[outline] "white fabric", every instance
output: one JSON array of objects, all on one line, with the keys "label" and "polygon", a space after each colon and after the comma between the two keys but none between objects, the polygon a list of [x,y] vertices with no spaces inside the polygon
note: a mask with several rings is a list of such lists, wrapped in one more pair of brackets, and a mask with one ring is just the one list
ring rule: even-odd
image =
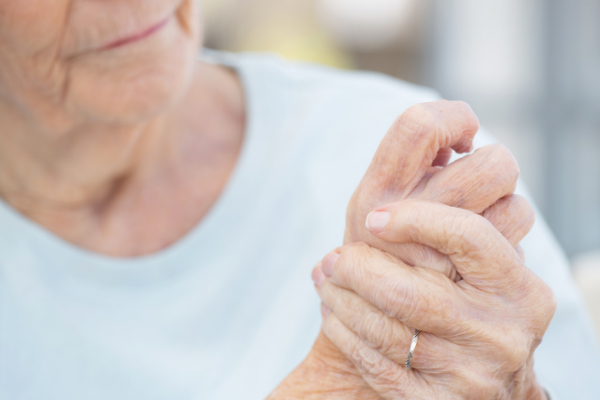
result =
[{"label": "white fabric", "polygon": [[[306,356],[320,327],[319,303],[309,276],[314,264],[342,241],[346,204],[366,169],[377,146],[395,117],[413,104],[438,98],[435,92],[379,75],[336,71],[318,67],[290,64],[270,56],[213,54],[209,56],[235,68],[243,79],[248,108],[248,126],[242,155],[227,188],[209,214],[190,234],[168,249],[147,257],[120,259],[93,254],[70,245],[14,212],[5,204],[0,204],[0,399],[56,400],[81,399],[263,399]],[[538,377],[560,399],[597,399],[600,394],[600,357],[579,297],[574,289],[563,253],[540,217],[531,235],[523,243],[531,268],[552,285],[559,299],[559,310],[536,356]],[[480,143],[493,140],[481,132]]]}]

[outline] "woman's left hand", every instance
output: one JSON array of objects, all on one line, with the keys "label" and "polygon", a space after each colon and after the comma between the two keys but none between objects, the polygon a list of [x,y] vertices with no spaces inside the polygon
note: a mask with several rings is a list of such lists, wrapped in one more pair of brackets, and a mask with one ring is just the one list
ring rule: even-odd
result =
[{"label": "woman's left hand", "polygon": [[[313,273],[324,307],[323,330],[327,336],[354,364],[362,376],[382,398],[393,399],[546,399],[533,371],[533,353],[541,341],[556,308],[554,295],[550,288],[526,267],[517,251],[485,218],[471,212],[432,202],[413,200],[403,200],[377,209],[381,213],[373,220],[388,221],[384,226],[369,225],[372,234],[389,243],[417,242],[433,248],[449,257],[463,279],[456,283],[443,274],[429,268],[409,266],[391,255],[361,243],[345,246],[326,257]],[[404,366],[415,328],[422,331],[417,343],[411,371]]]}]

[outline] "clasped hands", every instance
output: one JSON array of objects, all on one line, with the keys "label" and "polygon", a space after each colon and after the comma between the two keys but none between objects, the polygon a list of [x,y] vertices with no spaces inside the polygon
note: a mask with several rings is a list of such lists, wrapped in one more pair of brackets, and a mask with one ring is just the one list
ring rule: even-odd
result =
[{"label": "clasped hands", "polygon": [[[525,266],[524,255],[518,244],[533,226],[534,212],[524,199],[514,194],[519,171],[513,156],[500,145],[487,146],[448,165],[452,150],[462,154],[471,150],[474,136],[478,130],[478,120],[466,103],[439,101],[413,106],[398,118],[380,145],[371,165],[349,204],[344,245],[327,255],[313,270],[313,279],[322,303],[323,330],[306,360],[276,390],[270,398],[342,399],[546,399],[545,394],[537,382],[533,370],[533,356],[554,314],[556,303],[552,290]],[[410,371],[404,366],[415,329],[421,330]]]}]

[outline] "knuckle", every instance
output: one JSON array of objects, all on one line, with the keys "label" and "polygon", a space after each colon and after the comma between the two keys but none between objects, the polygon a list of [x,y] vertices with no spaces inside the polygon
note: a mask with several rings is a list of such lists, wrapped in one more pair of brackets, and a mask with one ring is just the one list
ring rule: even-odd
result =
[{"label": "knuckle", "polygon": [[369,246],[362,242],[357,242],[345,246],[341,249],[340,256],[336,264],[340,266],[340,268],[350,269],[353,272],[359,272],[364,262],[368,260],[368,256]]},{"label": "knuckle", "polygon": [[525,200],[524,203],[524,207],[522,210],[522,217],[523,225],[527,226],[528,228],[528,232],[534,225],[536,220],[536,216],[535,212],[533,208],[529,202]]},{"label": "knuckle", "polygon": [[[432,219],[435,219],[438,213],[432,211],[431,204],[415,199],[402,200],[402,206],[396,209],[395,220],[402,221],[406,231],[404,232],[409,242],[420,243],[420,231],[426,226],[430,226],[432,222]],[[441,227],[443,232],[445,227]]]},{"label": "knuckle", "polygon": [[527,199],[521,196],[517,195],[511,195],[509,198],[511,202],[509,205],[510,207],[509,212],[511,212],[518,215],[519,221],[522,225],[532,226],[535,221],[535,212],[532,206]]},{"label": "knuckle", "polygon": [[506,352],[506,359],[505,363],[506,369],[512,373],[522,370],[525,366],[530,356],[530,350],[529,346],[524,343],[510,348],[510,352]]},{"label": "knuckle", "polygon": [[372,348],[382,353],[387,353],[392,349],[394,341],[394,331],[392,321],[384,313],[370,313],[363,321],[362,331],[364,332],[363,339],[367,341]]},{"label": "knuckle", "polygon": [[463,101],[451,101],[442,99],[436,101],[416,104],[405,110],[396,120],[395,126],[406,126],[407,121],[409,126],[412,124],[419,128],[426,127],[433,127],[450,115],[459,119],[462,123],[468,127],[478,127],[479,123],[478,119],[469,104]]},{"label": "knuckle", "polygon": [[377,386],[378,390],[376,390],[382,398],[395,399],[400,399],[405,398],[403,387],[400,382],[400,375],[397,370],[387,369],[377,377]]},{"label": "knuckle", "polygon": [[369,352],[360,346],[356,346],[352,351],[351,358],[356,361],[358,365],[358,369],[364,374],[366,374],[372,377],[378,377],[385,373],[385,369],[382,357],[375,357]]},{"label": "knuckle", "polygon": [[355,242],[343,246],[339,250],[340,257],[339,260],[340,261],[352,260],[355,254],[358,250],[356,249],[362,247],[362,242]]},{"label": "knuckle", "polygon": [[524,197],[520,195],[516,194],[515,194],[508,196],[507,199],[510,199],[511,203],[517,204],[516,205],[522,214],[535,214],[534,210],[532,206],[528,200]]},{"label": "knuckle", "polygon": [[504,400],[510,398],[510,396],[502,382],[496,379],[492,379],[486,384],[482,383],[480,387],[481,394],[472,398],[480,399],[499,400]]},{"label": "knuckle", "polygon": [[531,347],[529,341],[526,336],[520,331],[516,330],[496,337],[495,345],[494,346],[502,367],[506,374],[512,374],[523,369],[531,355]]},{"label": "knuckle", "polygon": [[362,242],[356,242],[345,246],[341,248],[340,259],[357,260],[365,257],[368,252],[370,248],[366,243]]},{"label": "knuckle", "polygon": [[550,321],[553,317],[557,309],[557,300],[556,295],[552,289],[549,286],[545,285],[546,288],[545,293],[545,299],[544,303],[546,306],[546,315]]},{"label": "knuckle", "polygon": [[381,303],[376,305],[381,309],[390,317],[398,319],[402,321],[413,320],[421,305],[420,297],[418,293],[418,285],[411,279],[405,279],[401,280],[395,279],[385,276],[381,277],[379,286],[383,288],[381,299]]},{"label": "knuckle", "polygon": [[433,113],[431,108],[425,103],[422,103],[411,106],[395,120],[394,126],[400,129],[407,129],[417,134],[426,132],[430,130],[430,128],[434,127],[438,120],[437,116]]},{"label": "knuckle", "polygon": [[535,274],[529,270],[527,270],[522,288],[517,288],[515,300],[524,308],[526,316],[526,322],[527,328],[535,334],[544,334],[553,317],[557,307],[557,302],[555,294],[551,288]]},{"label": "knuckle", "polygon": [[448,245],[447,253],[456,253],[457,251],[467,254],[482,252],[487,252],[489,244],[494,242],[489,240],[489,234],[488,234],[490,223],[482,217],[472,214],[465,213],[456,214],[449,223],[444,225],[442,231],[444,242]]},{"label": "knuckle", "polygon": [[504,176],[516,181],[519,177],[520,171],[518,164],[515,158],[508,148],[500,144],[492,144],[480,149],[487,152],[486,157],[489,163],[496,165],[499,172],[498,176]]},{"label": "knuckle", "polygon": [[400,132],[408,132],[415,136],[421,136],[426,141],[433,137],[445,140],[438,142],[442,148],[450,145],[450,138],[454,135],[448,134],[458,130],[464,131],[472,131],[473,135],[479,128],[479,121],[469,105],[465,102],[459,101],[438,100],[433,102],[416,104],[410,107],[396,119],[393,125],[395,131]]},{"label": "knuckle", "polygon": [[464,128],[476,130],[479,128],[479,120],[469,104],[464,101],[459,101],[439,100],[431,104],[436,106],[442,114],[452,114],[453,117],[458,119]]},{"label": "knuckle", "polygon": [[475,113],[467,102],[461,101],[452,101],[448,103],[451,103],[456,109],[452,111],[457,115],[459,115],[464,125],[471,128],[475,130],[479,130],[479,121]]},{"label": "knuckle", "polygon": [[372,255],[373,249],[365,243],[361,242],[357,242],[343,247],[340,254],[340,257],[336,263],[337,274],[352,288],[367,285],[376,278],[373,274],[374,268],[371,267],[373,260]]},{"label": "knuckle", "polygon": [[540,310],[540,314],[541,322],[540,326],[544,332],[556,312],[557,306],[557,301],[556,296],[553,290],[545,283],[538,278],[540,283],[539,293],[537,303]]},{"label": "knuckle", "polygon": [[494,374],[484,372],[484,369],[478,366],[478,371],[471,370],[467,373],[459,374],[464,382],[469,382],[468,389],[468,393],[465,393],[465,398],[472,399],[481,399],[496,400],[505,399],[504,392],[503,382],[493,375]]},{"label": "knuckle", "polygon": [[499,200],[485,211],[483,215],[493,225],[513,244],[520,242],[523,237],[531,230],[535,222],[535,213],[529,202],[523,197],[514,194]]},{"label": "knuckle", "polygon": [[441,100],[441,102],[444,102],[454,104],[459,109],[469,113],[473,113],[472,109],[468,103],[460,100],[454,101]]},{"label": "knuckle", "polygon": [[380,357],[374,357],[370,356],[366,352],[359,348],[353,351],[352,357],[355,361],[357,368],[362,375],[374,384],[379,394],[389,398],[399,398],[402,391],[401,378],[397,368],[393,366],[391,361]]}]

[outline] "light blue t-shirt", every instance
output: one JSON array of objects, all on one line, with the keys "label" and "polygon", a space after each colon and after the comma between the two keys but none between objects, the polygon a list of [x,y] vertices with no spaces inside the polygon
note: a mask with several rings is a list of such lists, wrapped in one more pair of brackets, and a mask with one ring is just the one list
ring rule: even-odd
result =
[{"label": "light blue t-shirt", "polygon": [[[242,154],[226,189],[205,219],[188,235],[166,250],[145,257],[122,259],[103,256],[74,247],[13,211],[5,203],[0,203],[0,400],[234,399],[261,400],[305,358],[320,328],[319,301],[310,278],[311,267],[329,251],[342,243],[347,203],[368,166],[379,143],[396,116],[415,103],[438,99],[435,92],[375,74],[342,72],[314,66],[288,63],[272,56],[211,53],[206,56],[236,69],[242,80],[248,108],[248,124]],[[580,299],[570,278],[567,261],[541,217],[523,244],[531,268],[552,286],[558,297],[558,312],[536,356],[537,377],[557,399],[600,399],[600,356]],[[493,141],[484,132],[477,136],[479,145]]]}]

